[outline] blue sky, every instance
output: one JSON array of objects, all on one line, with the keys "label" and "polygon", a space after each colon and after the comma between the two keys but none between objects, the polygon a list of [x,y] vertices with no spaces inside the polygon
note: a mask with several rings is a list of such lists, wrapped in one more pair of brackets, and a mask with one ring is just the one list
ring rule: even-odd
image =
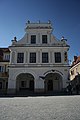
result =
[{"label": "blue sky", "polygon": [[69,60],[72,60],[74,55],[80,55],[80,18],[80,0],[0,0],[0,47],[9,47],[7,46],[11,45],[11,40],[12,40],[14,36],[16,36],[18,40],[23,37],[25,33],[24,29],[27,21],[29,20],[32,22],[36,22],[40,20],[42,22],[46,22],[50,19],[53,25],[54,31],[53,29],[53,34],[60,40],[63,35],[67,40],[67,42],[70,46],[69,55]]}]

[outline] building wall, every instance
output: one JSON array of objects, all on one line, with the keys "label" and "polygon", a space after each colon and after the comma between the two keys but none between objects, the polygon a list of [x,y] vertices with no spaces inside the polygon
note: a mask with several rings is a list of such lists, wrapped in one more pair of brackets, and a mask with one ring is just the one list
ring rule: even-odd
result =
[{"label": "building wall", "polygon": [[73,80],[75,77],[76,76],[79,74],[80,74],[80,62],[78,63],[72,67],[70,69],[70,80]]},{"label": "building wall", "polygon": [[[9,71],[8,88],[8,93],[12,93],[16,92],[16,79],[19,74],[24,73],[29,73],[33,75],[34,77],[34,90],[37,91],[44,91],[44,79],[40,78],[40,76],[45,77],[47,74],[52,73],[59,73],[57,74],[61,75],[63,83],[63,88],[65,88],[67,84],[66,83],[68,79],[69,71],[68,56],[67,56],[69,48],[69,45],[67,45],[64,38],[62,40],[58,40],[53,34],[52,36],[52,27],[51,23],[43,23],[45,24],[39,23],[27,23],[26,29],[25,30],[26,32],[23,38],[22,39],[17,41],[16,38],[12,41],[12,45],[9,48],[11,52],[10,53],[10,58]],[[49,56],[48,57],[49,60],[48,63],[42,63],[42,52],[47,52]],[[17,63],[17,54],[21,52],[22,53],[24,53],[24,59],[23,63]],[[36,52],[36,63],[30,63],[29,58],[30,60],[30,53],[32,52]],[[55,63],[55,55],[54,57],[55,52],[60,52],[61,54],[61,62],[57,63]],[[31,44],[31,35],[36,35],[36,42],[35,44]],[[47,42],[46,44],[42,44],[42,35],[47,35]],[[66,55],[65,57],[65,53],[66,51]]]}]

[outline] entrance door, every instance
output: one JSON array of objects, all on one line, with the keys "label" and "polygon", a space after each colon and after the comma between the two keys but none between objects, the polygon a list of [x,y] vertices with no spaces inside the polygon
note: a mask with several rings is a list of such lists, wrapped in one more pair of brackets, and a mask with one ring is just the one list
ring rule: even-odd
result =
[{"label": "entrance door", "polygon": [[26,89],[26,81],[21,81],[20,89],[22,90]]},{"label": "entrance door", "polygon": [[48,80],[48,84],[47,82],[48,87],[48,91],[52,91],[53,89],[53,81],[52,80]]},{"label": "entrance door", "polygon": [[32,80],[30,80],[29,86],[30,90],[34,90],[34,81]]}]

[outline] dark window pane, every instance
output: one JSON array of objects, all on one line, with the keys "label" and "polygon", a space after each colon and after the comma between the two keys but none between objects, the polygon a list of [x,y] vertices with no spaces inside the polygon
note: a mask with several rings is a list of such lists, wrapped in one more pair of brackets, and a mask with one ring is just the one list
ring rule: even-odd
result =
[{"label": "dark window pane", "polygon": [[18,53],[17,56],[17,63],[23,63],[24,61],[24,53]]},{"label": "dark window pane", "polygon": [[0,82],[0,89],[2,89],[2,82]]},{"label": "dark window pane", "polygon": [[61,53],[60,52],[56,52],[55,55],[55,63],[61,63]]},{"label": "dark window pane", "polygon": [[25,87],[26,83],[25,85],[25,81],[21,81],[21,87]]},{"label": "dark window pane", "polygon": [[42,53],[42,63],[48,63],[48,53]]},{"label": "dark window pane", "polygon": [[30,63],[36,63],[36,53],[30,53]]},{"label": "dark window pane", "polygon": [[0,73],[1,71],[1,65],[0,67]]},{"label": "dark window pane", "polygon": [[42,35],[42,43],[45,44],[47,43],[47,35]]},{"label": "dark window pane", "polygon": [[0,72],[4,72],[4,67],[2,66],[0,66]]},{"label": "dark window pane", "polygon": [[36,35],[31,35],[31,44],[35,44],[36,42]]}]

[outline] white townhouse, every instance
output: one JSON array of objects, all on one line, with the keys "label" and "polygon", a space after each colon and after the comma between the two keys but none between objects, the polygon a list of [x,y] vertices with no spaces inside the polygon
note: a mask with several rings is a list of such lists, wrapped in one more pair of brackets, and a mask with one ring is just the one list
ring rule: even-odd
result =
[{"label": "white townhouse", "polygon": [[61,91],[66,88],[68,79],[69,71],[68,55],[69,45],[66,44],[66,39],[64,39],[64,37],[60,40],[59,40],[53,35],[52,34],[52,30],[53,30],[51,22],[49,21],[46,23],[41,23],[40,21],[37,23],[31,23],[29,20],[26,24],[25,33],[24,37],[21,39],[17,41],[15,36],[13,41],[12,39],[12,44],[13,45],[9,46],[10,54],[9,74],[8,85],[8,93],[12,94],[13,93],[19,92],[23,89],[26,93],[26,90],[30,90],[36,92],[43,92],[54,91],[52,92],[59,91],[57,92]]}]

